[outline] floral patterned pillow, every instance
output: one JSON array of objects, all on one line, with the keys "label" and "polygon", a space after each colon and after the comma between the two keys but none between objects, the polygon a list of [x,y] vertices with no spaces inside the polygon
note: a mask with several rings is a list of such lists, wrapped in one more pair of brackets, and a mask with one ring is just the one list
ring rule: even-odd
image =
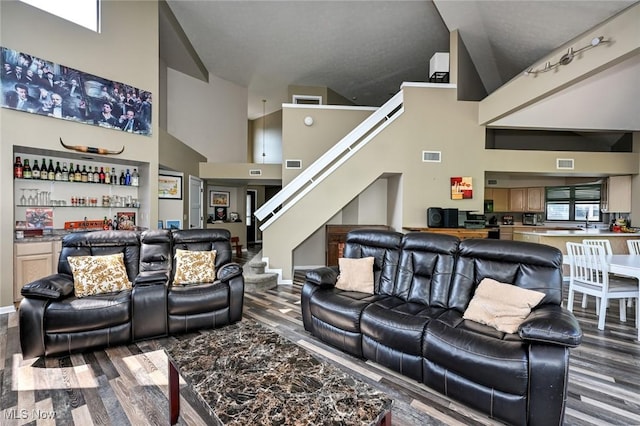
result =
[{"label": "floral patterned pillow", "polygon": [[128,278],[124,262],[124,256],[122,252],[118,254],[101,256],[70,256],[67,258],[73,274],[75,295],[79,298],[91,295],[114,292],[133,288]]},{"label": "floral patterned pillow", "polygon": [[215,265],[216,251],[193,251],[176,249],[176,270],[173,282],[174,285],[201,283],[211,283],[215,281],[216,274]]}]

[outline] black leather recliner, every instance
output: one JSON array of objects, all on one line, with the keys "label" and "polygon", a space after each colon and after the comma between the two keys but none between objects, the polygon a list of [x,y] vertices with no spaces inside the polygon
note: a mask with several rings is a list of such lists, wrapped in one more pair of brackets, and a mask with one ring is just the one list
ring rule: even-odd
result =
[{"label": "black leather recliner", "polygon": [[[63,238],[57,273],[25,285],[21,291],[23,298],[19,307],[20,337],[22,352],[25,359],[45,355],[59,355],[100,347],[121,345],[134,341],[205,328],[217,327],[241,320],[243,307],[244,283],[241,266],[231,262],[230,232],[226,230],[198,229],[185,231],[160,230],[140,232],[130,231],[98,231],[68,234]],[[103,255],[123,253],[128,277],[133,285],[132,289],[77,298],[74,294],[73,275],[67,260],[69,256]],[[217,280],[213,283],[191,284],[178,288],[172,286],[174,248],[176,244],[181,248],[192,250],[217,250],[216,265]]]},{"label": "black leather recliner", "polygon": [[[492,417],[511,424],[531,424],[540,425],[561,424],[564,414],[568,373],[569,348],[581,344],[582,333],[574,316],[562,307],[562,254],[555,248],[537,244],[499,240],[459,240],[453,236],[431,233],[399,233],[377,230],[355,230],[347,235],[344,258],[374,257],[374,295],[335,289],[338,269],[325,267],[308,272],[301,297],[304,328],[322,340],[356,356],[372,360],[425,384]],[[545,297],[514,334],[503,333],[491,327],[463,319],[463,315],[477,287],[484,277],[545,293]]]}]

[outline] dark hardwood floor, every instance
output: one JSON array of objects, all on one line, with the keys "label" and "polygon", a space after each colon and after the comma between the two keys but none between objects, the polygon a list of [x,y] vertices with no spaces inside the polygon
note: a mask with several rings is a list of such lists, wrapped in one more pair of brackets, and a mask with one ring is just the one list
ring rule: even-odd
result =
[{"label": "dark hardwood floor", "polygon": [[[23,360],[20,353],[17,313],[0,315],[0,425],[127,425],[168,424],[167,375],[167,361],[164,352],[157,349],[157,342],[149,341],[59,358]],[[565,421],[566,425],[640,425],[640,343],[636,340],[637,334],[633,308],[628,308],[628,323],[619,322],[617,302],[609,309],[605,331],[598,331],[593,297],[586,309],[582,309],[577,300],[574,311],[584,331],[584,343],[571,352],[569,393]],[[321,358],[388,393],[394,400],[393,425],[487,425],[499,423],[467,408],[418,383],[373,363],[347,356],[315,339],[303,330],[300,309],[300,292],[305,273],[299,271],[295,275],[293,284],[262,293],[246,293],[244,317],[256,319]],[[201,416],[202,409],[187,387],[181,389],[182,414],[179,425],[206,425]],[[245,263],[258,252],[260,247],[255,245],[236,260]]]}]

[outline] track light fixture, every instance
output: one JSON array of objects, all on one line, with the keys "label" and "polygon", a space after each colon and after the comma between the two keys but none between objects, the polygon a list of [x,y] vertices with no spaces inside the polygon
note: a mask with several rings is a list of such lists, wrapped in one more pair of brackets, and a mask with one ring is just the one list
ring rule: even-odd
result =
[{"label": "track light fixture", "polygon": [[561,56],[556,63],[546,62],[543,68],[535,69],[533,67],[524,72],[525,77],[531,75],[535,76],[540,73],[544,73],[552,70],[557,68],[562,65],[567,65],[571,63],[577,54],[590,49],[600,45],[604,43],[608,43],[610,40],[604,40],[604,35],[591,39],[591,43],[579,49],[575,50],[572,47],[568,49],[567,53]]}]

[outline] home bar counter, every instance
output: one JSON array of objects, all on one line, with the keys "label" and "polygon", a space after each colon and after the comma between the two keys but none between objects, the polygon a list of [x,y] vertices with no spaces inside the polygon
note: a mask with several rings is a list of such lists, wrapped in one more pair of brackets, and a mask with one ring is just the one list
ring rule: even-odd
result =
[{"label": "home bar counter", "polygon": [[628,254],[627,244],[626,241],[630,239],[640,239],[640,233],[617,232],[613,232],[606,230],[593,229],[583,230],[549,230],[542,229],[531,231],[520,231],[514,230],[513,235],[513,240],[518,241],[525,241],[549,245],[557,248],[561,250],[563,254],[566,254],[566,242],[576,242],[580,243],[585,239],[609,239],[612,248],[613,254]]},{"label": "home bar counter", "polygon": [[494,229],[497,230],[497,228],[480,228],[476,229],[466,228],[439,228],[417,227],[403,227],[404,230],[411,232],[425,232],[440,233],[455,236],[462,240],[472,238],[488,238],[489,234],[489,231]]}]

